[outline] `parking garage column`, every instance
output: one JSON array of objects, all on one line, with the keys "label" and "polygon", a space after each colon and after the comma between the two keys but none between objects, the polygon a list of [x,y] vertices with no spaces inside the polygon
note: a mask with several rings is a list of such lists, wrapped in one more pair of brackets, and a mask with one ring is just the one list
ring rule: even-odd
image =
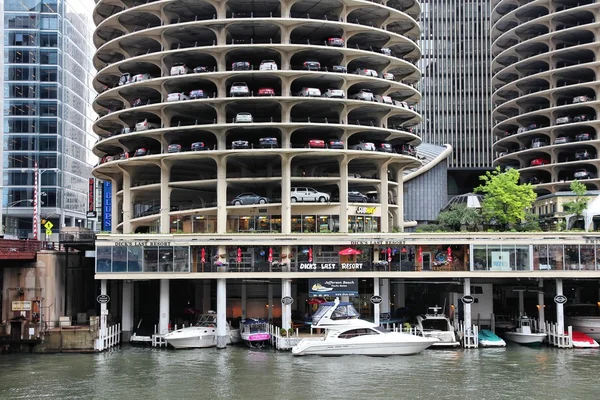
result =
[{"label": "parking garage column", "polygon": [[[467,302],[463,300],[464,318],[464,325],[465,329],[469,329],[472,325],[471,310],[471,303]],[[471,284],[470,278],[464,278],[463,291],[464,296],[470,296],[471,294],[470,288]]]},{"label": "parking garage column", "polygon": [[123,281],[122,288],[122,319],[121,323],[122,333],[122,340],[126,342],[128,341],[133,333],[134,315],[134,281]]},{"label": "parking garage column", "polygon": [[247,310],[247,286],[245,282],[241,282],[241,318],[244,319],[246,318]]},{"label": "parking garage column", "polygon": [[[374,303],[374,321],[375,325],[379,326],[380,324],[380,303]],[[378,277],[374,277],[373,282],[374,296],[380,296],[380,280]]]},{"label": "parking garage column", "polygon": [[380,205],[381,209],[380,224],[380,230],[383,234],[389,232],[389,218],[388,214],[389,204],[388,179],[388,168],[389,164],[386,162],[381,165],[379,169],[380,187]]},{"label": "parking garage column", "polygon": [[226,327],[227,323],[226,316],[226,309],[227,305],[226,300],[226,278],[218,278],[217,281],[217,349],[225,349],[227,342],[227,332]]},{"label": "parking garage column", "polygon": [[219,103],[221,104],[215,104],[214,107],[216,111],[217,117],[217,124],[225,124],[227,123],[226,116],[226,108],[224,103]]},{"label": "parking garage column", "polygon": [[216,160],[217,162],[217,205],[218,203],[217,212],[217,233],[222,234],[226,233],[227,229],[227,193],[226,170],[226,157],[220,157]]},{"label": "parking garage column", "polygon": [[339,232],[347,233],[348,231],[348,167],[349,161],[347,157],[348,156],[344,156],[340,162],[340,175],[339,198],[340,205],[339,226]]},{"label": "parking garage column", "polygon": [[404,231],[404,213],[403,192],[404,188],[403,181],[404,175],[403,168],[401,168],[397,171],[396,182],[398,183],[397,188],[397,197],[396,201],[397,211],[397,222],[399,230],[402,232]]},{"label": "parking garage column", "polygon": [[159,331],[158,333],[162,335],[168,333],[169,329],[170,314],[170,281],[167,279],[161,279],[160,282],[159,305]]},{"label": "parking garage column", "polygon": [[542,279],[541,278],[538,282],[538,319],[539,321],[538,326],[540,331],[544,332],[545,330],[545,315],[544,292],[544,284]]},{"label": "parking garage column", "polygon": [[282,180],[281,181],[281,224],[282,234],[287,234],[291,233],[291,159],[282,154],[281,159]]},{"label": "parking garage column", "polygon": [[[556,305],[556,311],[557,331],[562,334],[564,331],[564,305],[563,307],[564,302],[555,301]],[[563,279],[556,279],[556,297],[563,296]]]},{"label": "parking garage column", "polygon": [[170,233],[170,216],[169,214],[171,209],[170,202],[170,198],[171,190],[169,186],[170,172],[170,166],[163,164],[161,170],[160,206],[160,233]]},{"label": "parking garage column", "polygon": [[121,168],[123,171],[123,202],[122,206],[123,214],[123,233],[127,234],[131,233],[131,227],[130,220],[132,216],[131,213],[131,207],[132,203],[131,194],[131,177],[129,173]]},{"label": "parking garage column", "polygon": [[268,283],[267,292],[268,290],[267,297],[267,307],[268,313],[267,318],[270,323],[272,323],[273,317],[273,285],[272,283]]},{"label": "parking garage column", "polygon": [[[291,320],[291,304],[284,304],[282,300],[282,329],[289,329],[292,327]],[[282,279],[282,291],[281,295],[283,300],[284,297],[291,297],[291,279]]]},{"label": "parking garage column", "polygon": [[380,290],[380,295],[382,299],[380,310],[381,313],[389,313],[391,312],[390,301],[390,279],[381,279]]},{"label": "parking garage column", "polygon": [[[100,322],[100,331],[103,337],[106,337],[108,310],[107,303],[105,302],[100,304],[101,313]],[[107,280],[102,278],[100,286],[100,294],[106,297],[107,293]]]}]

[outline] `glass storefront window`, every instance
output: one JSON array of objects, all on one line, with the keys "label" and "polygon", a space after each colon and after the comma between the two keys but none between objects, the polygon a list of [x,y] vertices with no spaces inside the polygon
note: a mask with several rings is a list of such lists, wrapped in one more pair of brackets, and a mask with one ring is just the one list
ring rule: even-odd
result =
[{"label": "glass storefront window", "polygon": [[174,268],[174,272],[189,272],[190,268],[189,267],[189,247],[185,246],[174,246],[174,257],[173,262]]},{"label": "glass storefront window", "polygon": [[555,270],[563,270],[563,245],[548,245],[548,258],[550,269]]},{"label": "glass storefront window", "polygon": [[127,266],[128,272],[141,272],[143,265],[143,246],[134,246],[132,247],[128,247]]},{"label": "glass storefront window", "polygon": [[294,215],[291,219],[291,232],[294,233],[301,233],[302,231],[302,226],[301,222],[302,220],[302,216],[298,215]]},{"label": "glass storefront window", "polygon": [[158,272],[158,246],[145,246],[143,249],[143,254],[144,258],[143,267],[144,272]]},{"label": "glass storefront window", "polygon": [[529,250],[529,246],[520,246],[516,245],[515,248],[515,266],[511,269],[521,271],[526,270],[530,270]]},{"label": "glass storefront window", "polygon": [[548,245],[533,245],[533,270],[546,270],[550,269],[548,258]]},{"label": "glass storefront window", "polygon": [[97,247],[96,252],[96,272],[100,273],[101,272],[111,272],[112,248],[107,246]]},{"label": "glass storefront window", "polygon": [[565,245],[564,248],[565,265],[564,263],[565,270],[580,270],[579,261],[579,245]]},{"label": "glass storefront window", "polygon": [[305,233],[315,233],[316,231],[316,223],[315,216],[313,215],[306,215],[308,216],[303,216],[302,223],[302,232]]},{"label": "glass storefront window", "polygon": [[596,259],[595,252],[595,245],[580,245],[580,253],[581,269],[586,270],[596,270],[595,259]]},{"label": "glass storefront window", "polygon": [[159,271],[162,272],[173,272],[173,262],[174,254],[173,247],[164,247],[160,246],[158,250],[158,257],[159,257],[158,261]]},{"label": "glass storefront window", "polygon": [[486,245],[473,245],[473,262],[474,270],[488,270],[488,265],[486,249]]},{"label": "glass storefront window", "polygon": [[256,231],[269,232],[270,232],[270,220],[268,216],[256,216],[255,219],[254,223],[256,228]]},{"label": "glass storefront window", "polygon": [[127,247],[122,247],[116,246],[112,248],[112,272],[127,272]]}]

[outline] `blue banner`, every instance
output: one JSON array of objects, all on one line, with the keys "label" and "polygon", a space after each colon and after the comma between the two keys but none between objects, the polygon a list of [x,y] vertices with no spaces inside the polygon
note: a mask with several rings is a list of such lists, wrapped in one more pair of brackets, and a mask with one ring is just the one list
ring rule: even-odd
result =
[{"label": "blue banner", "polygon": [[339,296],[358,296],[358,279],[328,278],[323,278],[321,279],[309,279],[309,295],[322,297],[325,296],[330,296],[334,297]]},{"label": "blue banner", "polygon": [[102,188],[102,231],[110,232],[112,229],[112,185],[111,181],[104,181]]}]

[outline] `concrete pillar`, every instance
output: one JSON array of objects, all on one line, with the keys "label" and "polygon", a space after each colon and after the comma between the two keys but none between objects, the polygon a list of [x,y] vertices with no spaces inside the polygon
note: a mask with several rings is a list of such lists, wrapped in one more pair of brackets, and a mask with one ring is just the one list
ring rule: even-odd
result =
[{"label": "concrete pillar", "polygon": [[397,203],[398,227],[401,232],[404,232],[404,205],[403,192],[404,188],[403,181],[404,174],[403,173],[403,169],[397,170],[397,179],[398,185],[397,196],[397,200],[396,198]]},{"label": "concrete pillar", "polygon": [[202,307],[203,313],[208,313],[208,312],[211,308],[211,281],[206,279],[203,283],[202,300]]},{"label": "concrete pillar", "polygon": [[[100,329],[102,336],[106,336],[108,311],[107,303],[101,303],[100,306],[101,313],[100,324]],[[107,295],[107,280],[102,278],[100,288],[100,294],[103,295]]]},{"label": "concrete pillar", "polygon": [[246,320],[247,316],[247,287],[246,283],[242,283],[241,286],[241,318]]},{"label": "concrete pillar", "polygon": [[291,159],[285,156],[281,156],[282,179],[281,182],[281,221],[282,233],[287,234],[291,233],[291,217],[292,213],[291,208]]},{"label": "concrete pillar", "polygon": [[123,281],[122,288],[122,319],[121,323],[122,335],[122,341],[129,341],[130,338],[134,331],[134,281]]},{"label": "concrete pillar", "polygon": [[217,213],[217,233],[222,234],[226,233],[227,217],[227,192],[226,169],[226,160],[223,156],[217,160],[217,200],[218,204]]},{"label": "concrete pillar", "polygon": [[170,215],[169,217],[170,209],[170,196],[171,190],[169,186],[170,174],[170,168],[163,164],[161,170],[161,177],[160,200],[160,233],[170,233]]},{"label": "concrete pillar", "polygon": [[131,177],[129,173],[124,171],[123,174],[123,201],[122,205],[123,215],[123,233],[127,234],[131,233],[131,227],[130,220],[132,217],[131,209],[132,209],[131,183]]},{"label": "concrete pillar", "polygon": [[[388,163],[386,162],[380,166],[379,171],[380,187],[380,191],[379,195],[381,215],[380,220],[380,230],[382,233],[386,233],[390,231],[389,222],[389,216],[388,212],[389,208],[388,180]],[[403,186],[399,186],[399,190],[401,190]]]},{"label": "concrete pillar", "polygon": [[381,310],[380,308],[381,313],[389,313],[391,312],[390,301],[390,280],[388,279],[381,279],[380,292],[380,296],[382,297]]},{"label": "concrete pillar", "polygon": [[159,307],[159,325],[158,334],[164,334],[168,333],[169,329],[170,311],[170,281],[167,279],[161,279],[160,282]]},{"label": "concrete pillar", "polygon": [[518,301],[519,313],[519,317],[525,315],[524,306],[524,292],[522,291],[518,291]]},{"label": "concrete pillar", "polygon": [[[290,329],[292,325],[291,322],[291,305],[284,305],[282,302],[282,328],[286,329]],[[282,298],[287,296],[291,296],[291,279],[282,279],[282,292],[281,294]]]},{"label": "concrete pillar", "polygon": [[[380,324],[380,304],[374,304],[374,322],[378,327]],[[380,279],[377,277],[373,278],[374,295],[379,296],[380,294]]]},{"label": "concrete pillar", "polygon": [[544,292],[544,286],[543,281],[541,278],[538,282],[538,290],[539,288],[538,297],[538,305],[539,309],[538,310],[539,328],[542,332],[545,331],[545,315]]},{"label": "concrete pillar", "polygon": [[223,349],[226,347],[227,339],[227,334],[226,327],[227,323],[226,316],[226,309],[227,305],[226,300],[226,278],[218,278],[217,281],[217,349]]},{"label": "concrete pillar", "polygon": [[348,167],[349,161],[345,155],[344,157],[340,162],[339,169],[340,167],[340,175],[339,198],[340,204],[339,227],[339,232],[348,233],[348,179],[349,169]]},{"label": "concrete pillar", "polygon": [[[561,303],[556,303],[556,311],[557,331],[562,334],[565,331],[564,326],[564,305]],[[556,296],[563,295],[563,283],[562,279],[556,279]]]},{"label": "concrete pillar", "polygon": [[269,322],[271,322],[273,318],[273,287],[272,283],[269,283],[268,286],[267,302],[268,306],[267,308],[268,312],[267,318]]},{"label": "concrete pillar", "polygon": [[[471,309],[471,304],[469,303],[470,304],[463,303],[464,311],[464,324],[465,328],[469,328],[472,326]],[[464,278],[463,292],[464,296],[469,296],[471,295],[470,290],[471,283],[470,278]]]},{"label": "concrete pillar", "polygon": [[406,295],[405,284],[404,282],[399,282],[401,283],[396,283],[393,287],[394,299],[393,297],[394,308],[396,309],[405,307],[405,299]]}]

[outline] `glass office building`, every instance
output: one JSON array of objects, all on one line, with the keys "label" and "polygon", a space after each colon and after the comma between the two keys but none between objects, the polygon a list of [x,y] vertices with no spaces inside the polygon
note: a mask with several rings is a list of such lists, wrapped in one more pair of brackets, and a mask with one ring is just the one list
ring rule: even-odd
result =
[{"label": "glass office building", "polygon": [[1,77],[4,89],[2,123],[3,128],[2,165],[3,180],[2,189],[2,215],[5,234],[31,238],[35,176],[35,163],[38,167],[41,186],[41,218],[50,220],[54,226],[53,231],[57,232],[60,226],[82,226],[86,224],[85,214],[88,207],[88,185],[92,167],[97,159],[90,150],[97,139],[90,128],[95,116],[90,104],[95,93],[91,91],[93,46],[91,42],[92,30],[92,3],[75,0],[5,0],[3,4],[3,73]]}]

